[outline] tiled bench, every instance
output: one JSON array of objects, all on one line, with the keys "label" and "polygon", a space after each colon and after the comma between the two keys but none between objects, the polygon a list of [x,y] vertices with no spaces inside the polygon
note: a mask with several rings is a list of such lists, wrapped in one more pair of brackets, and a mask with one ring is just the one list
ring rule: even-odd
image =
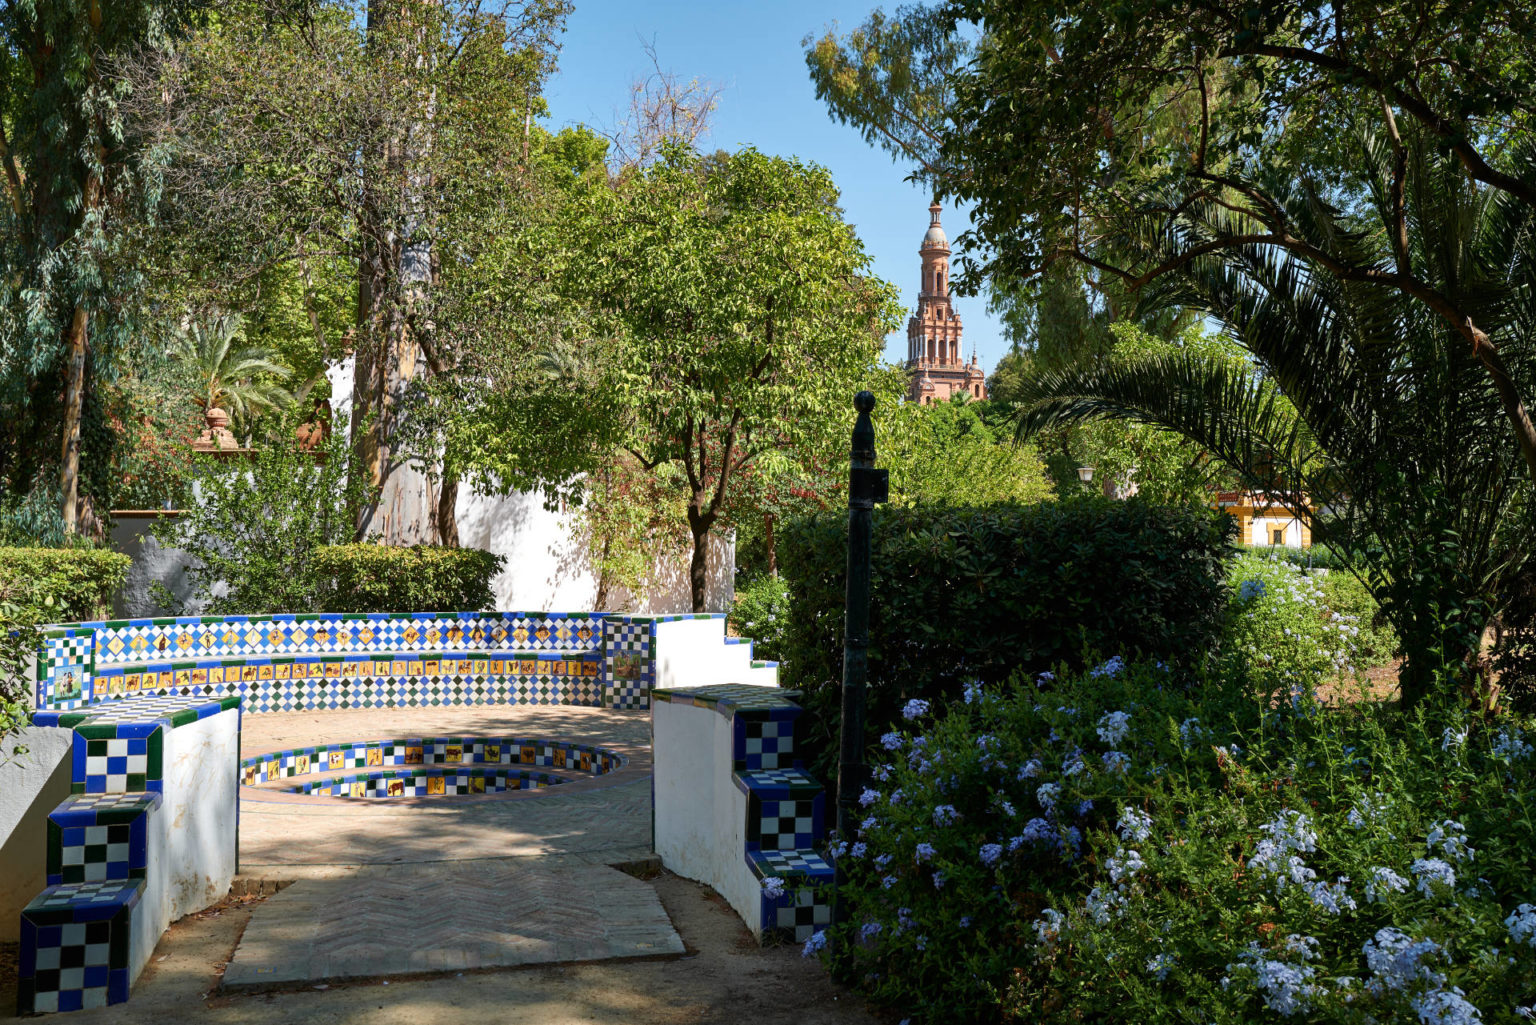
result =
[{"label": "tiled bench", "polygon": [[830,924],[833,869],[818,850],[826,835],[824,790],[795,760],[795,723],[802,713],[789,692],[762,686],[708,685],[699,687],[656,689],[652,694],[655,806],[655,849],[669,869],[711,885],[728,900],[759,940],[780,939],[803,941]]},{"label": "tiled bench", "polygon": [[72,729],[71,794],[49,814],[46,838],[47,888],[22,910],[18,1013],[69,1011],[123,1002],[169,922],[222,898],[234,875],[239,698],[201,702],[171,697],[141,697],[66,710],[34,713],[33,724]]}]

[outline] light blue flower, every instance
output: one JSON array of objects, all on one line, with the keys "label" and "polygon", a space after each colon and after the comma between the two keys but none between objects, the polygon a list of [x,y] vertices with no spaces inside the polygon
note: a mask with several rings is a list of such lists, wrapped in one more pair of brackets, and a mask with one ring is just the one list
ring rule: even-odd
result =
[{"label": "light blue flower", "polygon": [[858,801],[861,807],[867,807],[881,798],[879,792],[870,788],[865,788],[860,795]]},{"label": "light blue flower", "polygon": [[921,699],[911,699],[904,705],[902,713],[903,717],[909,721],[914,720],[928,713],[930,705],[928,701]]},{"label": "light blue flower", "polygon": [[1114,678],[1122,672],[1125,666],[1123,658],[1117,655],[1109,659],[1100,665],[1089,671],[1089,676],[1096,678],[1105,677]]},{"label": "light blue flower", "polygon": [[979,857],[984,866],[994,866],[1001,857],[1003,850],[1002,845],[995,843],[989,843],[982,846],[979,853]]},{"label": "light blue flower", "polygon": [[888,875],[882,878],[882,888],[887,889],[891,889],[897,884],[898,880],[896,876],[892,875]]},{"label": "light blue flower", "polygon": [[883,930],[883,924],[877,921],[870,921],[863,924],[861,928],[861,937],[866,940],[870,939],[880,934]]},{"label": "light blue flower", "polygon": [[947,881],[947,877],[945,873],[941,871],[934,871],[932,878],[933,885],[937,889],[942,889]]},{"label": "light blue flower", "polygon": [[1401,893],[1407,890],[1409,882],[1390,868],[1381,866],[1374,866],[1365,884],[1365,890],[1368,902],[1374,903],[1384,898],[1380,895],[1387,893]]},{"label": "light blue flower", "polygon": [[782,878],[773,876],[762,879],[762,894],[771,901],[778,901],[785,894],[785,885]]},{"label": "light blue flower", "polygon": [[1036,789],[1036,798],[1041,807],[1048,812],[1053,810],[1061,792],[1061,784],[1053,783],[1045,783]]},{"label": "light blue flower", "polygon": [[868,850],[867,845],[864,841],[854,842],[850,850],[851,855],[855,858],[863,858]]},{"label": "light blue flower", "polygon": [[931,859],[935,853],[935,848],[929,843],[924,842],[916,844],[915,851],[915,860],[920,863]]},{"label": "light blue flower", "polygon": [[809,957],[822,951],[826,948],[828,940],[827,934],[824,930],[813,933],[805,942],[802,949],[802,957]]},{"label": "light blue flower", "polygon": [[932,818],[935,825],[941,827],[950,825],[958,821],[960,817],[956,809],[951,805],[940,805],[935,808]]},{"label": "light blue flower", "polygon": [[1516,943],[1524,943],[1531,946],[1536,946],[1536,907],[1529,903],[1522,903],[1503,921],[1512,940]]},{"label": "light blue flower", "polygon": [[1175,956],[1168,953],[1159,953],[1146,961],[1146,969],[1148,973],[1154,976],[1157,981],[1164,981],[1176,962]]},{"label": "light blue flower", "polygon": [[1107,771],[1118,773],[1128,773],[1131,761],[1130,757],[1123,752],[1115,751],[1107,751],[1100,757]]},{"label": "light blue flower", "polygon": [[1123,840],[1138,842],[1144,842],[1150,836],[1153,821],[1150,815],[1128,805],[1121,808],[1117,829]]},{"label": "light blue flower", "polygon": [[1267,590],[1265,581],[1259,578],[1251,578],[1242,582],[1239,589],[1239,597],[1241,601],[1250,602],[1263,597]]},{"label": "light blue flower", "polygon": [[900,734],[893,732],[888,732],[881,737],[881,744],[885,751],[892,752],[900,750],[903,745],[903,739]]},{"label": "light blue flower", "polygon": [[963,694],[965,703],[970,704],[980,700],[983,694],[983,687],[980,681],[974,681],[965,685],[963,689]]},{"label": "light blue flower", "polygon": [[1129,732],[1131,721],[1130,715],[1122,710],[1104,714],[1099,720],[1096,730],[1099,739],[1108,746],[1112,748],[1117,747]]},{"label": "light blue flower", "polygon": [[1450,864],[1439,858],[1416,859],[1409,868],[1417,878],[1417,889],[1427,897],[1434,897],[1433,885],[1437,883],[1453,889],[1455,882],[1455,872]]}]

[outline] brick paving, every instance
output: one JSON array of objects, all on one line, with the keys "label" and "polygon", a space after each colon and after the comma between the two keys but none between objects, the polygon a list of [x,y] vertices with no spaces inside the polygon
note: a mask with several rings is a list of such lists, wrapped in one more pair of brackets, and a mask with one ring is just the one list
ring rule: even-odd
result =
[{"label": "brick paving", "polygon": [[391,875],[305,880],[292,885],[257,908],[223,977],[223,989],[240,990],[444,971],[683,954],[685,949],[651,885],[603,866],[557,866],[548,861],[450,863]]},{"label": "brick paving", "polygon": [[257,908],[224,978],[226,988],[257,988],[338,979],[503,966],[682,953],[683,947],[650,885],[606,866],[652,860],[649,715],[641,712],[557,706],[546,708],[359,710],[245,716],[242,737],[242,757],[330,742],[441,736],[547,738],[595,744],[624,754],[629,762],[618,771],[541,790],[483,797],[352,800],[277,793],[273,789],[241,787],[240,872],[244,880],[299,880]]},{"label": "brick paving", "polygon": [[355,800],[276,793],[269,789],[241,787],[240,871],[243,876],[285,880],[360,874],[429,863],[515,858],[556,858],[565,863],[613,864],[645,860],[651,856],[649,716],[643,712],[555,706],[540,708],[357,710],[245,716],[243,721],[242,757],[330,742],[433,736],[470,736],[549,738],[595,744],[624,753],[629,764],[615,772],[546,789],[480,797]]}]

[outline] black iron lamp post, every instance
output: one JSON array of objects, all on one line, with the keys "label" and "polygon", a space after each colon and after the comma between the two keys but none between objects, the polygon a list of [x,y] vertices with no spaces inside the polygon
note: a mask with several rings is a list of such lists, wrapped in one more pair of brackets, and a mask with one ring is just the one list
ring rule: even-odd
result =
[{"label": "black iron lamp post", "polygon": [[[889,499],[888,471],[875,468],[874,430],[870,415],[876,403],[873,393],[861,390],[853,400],[858,414],[852,434],[849,493],[846,611],[836,826],[840,840],[850,844],[854,835],[858,796],[866,778],[864,733],[871,570],[872,507]],[[839,858],[838,879],[844,875]]]}]

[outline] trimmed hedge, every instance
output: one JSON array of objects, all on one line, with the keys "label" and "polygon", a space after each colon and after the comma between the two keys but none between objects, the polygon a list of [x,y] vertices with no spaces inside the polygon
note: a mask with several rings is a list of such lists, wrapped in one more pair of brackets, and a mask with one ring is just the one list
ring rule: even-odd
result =
[{"label": "trimmed hedge", "polygon": [[20,621],[44,623],[64,623],[102,619],[107,616],[113,596],[124,583],[131,561],[129,556],[98,548],[0,548],[0,603],[12,609],[10,616]]},{"label": "trimmed hedge", "polygon": [[[1226,598],[1225,565],[1234,553],[1234,520],[1218,510],[1085,498],[1027,506],[877,508],[874,515],[867,735],[873,743],[909,699],[956,695],[971,680],[1000,683],[1020,669],[1032,674],[1063,665],[1079,669],[1090,659],[1114,656],[1187,664],[1217,650]],[[781,540],[780,564],[792,601],[782,652],[781,683],[802,690],[810,716],[808,746],[820,769],[829,769],[836,744],[843,639],[846,562],[846,511],[825,512],[790,523]]]},{"label": "trimmed hedge", "polygon": [[401,548],[370,543],[316,547],[311,564],[318,583],[321,611],[351,613],[380,612],[478,611],[495,607],[490,581],[504,565],[505,558],[480,549],[423,545]]}]

